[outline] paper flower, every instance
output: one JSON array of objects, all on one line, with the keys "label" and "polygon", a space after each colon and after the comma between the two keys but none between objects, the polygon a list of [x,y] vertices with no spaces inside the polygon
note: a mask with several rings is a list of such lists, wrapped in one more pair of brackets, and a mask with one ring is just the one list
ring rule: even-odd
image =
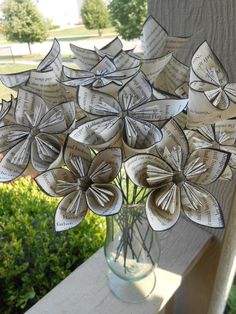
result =
[{"label": "paper flower", "polygon": [[226,72],[223,66],[219,60],[211,49],[206,41],[197,49],[192,59],[191,68],[193,72],[190,84],[190,86],[193,90],[204,93],[213,106],[221,110],[224,110],[228,108],[231,102],[236,103],[236,83],[229,83],[228,77]]},{"label": "paper flower", "polygon": [[150,85],[143,74],[140,73],[126,84],[120,91],[118,97],[119,102],[112,96],[82,87],[79,88],[78,101],[82,109],[87,113],[98,118],[87,122],[81,125],[70,134],[72,138],[96,149],[102,149],[115,143],[120,137],[124,139],[125,143],[132,148],[140,149],[144,149],[149,147],[160,141],[162,136],[161,132],[158,127],[150,122],[168,119],[182,111],[187,104],[187,100],[177,99],[160,100],[148,101],[152,94],[152,89]]},{"label": "paper flower", "polygon": [[116,186],[111,183],[115,178],[120,170],[122,159],[121,150],[117,148],[113,148],[107,149],[98,153],[93,160],[88,148],[81,144],[76,142],[69,138],[64,153],[64,160],[68,169],[62,168],[57,168],[49,170],[36,177],[36,181],[43,191],[54,197],[63,197],[56,210],[55,219],[55,227],[56,231],[66,230],[76,226],[81,222],[89,210],[93,211],[95,214],[103,216],[117,214],[122,205],[122,193]]},{"label": "paper flower", "polygon": [[15,110],[15,124],[10,124],[0,128],[0,152],[5,154],[0,163],[0,182],[7,182],[17,178],[24,173],[30,161],[33,168],[37,171],[44,171],[54,162],[60,158],[61,145],[58,136],[66,131],[71,127],[75,120],[75,107],[73,102],[69,102],[58,105],[48,111],[47,106],[41,97],[37,95],[24,90],[20,89],[18,95]]},{"label": "paper flower", "polygon": [[95,50],[93,50],[87,49],[70,44],[71,51],[72,51],[75,57],[75,62],[79,67],[82,70],[91,70],[102,58],[106,56],[110,59],[113,60],[116,56],[122,52],[123,52],[123,45],[121,41],[118,37],[116,37],[110,42],[105,46],[103,48],[99,49],[95,47]]},{"label": "paper flower", "polygon": [[90,70],[79,70],[71,69],[65,66],[63,71],[66,76],[72,80],[62,82],[65,86],[86,86],[96,88],[100,88],[109,84],[113,83],[119,86],[122,86],[124,80],[132,77],[138,72],[140,67],[138,66],[131,68],[120,70],[117,69],[115,65],[108,57],[104,57],[99,63]]},{"label": "paper flower", "polygon": [[176,122],[171,120],[162,128],[163,137],[162,141],[156,145],[160,158],[155,155],[147,154],[140,154],[130,158],[125,164],[126,171],[132,181],[137,185],[152,189],[146,201],[146,211],[147,217],[152,228],[159,231],[168,229],[176,223],[180,215],[181,211],[193,221],[199,224],[215,228],[222,228],[224,224],[220,206],[214,196],[200,186],[212,183],[220,177],[228,163],[229,158],[229,154],[217,150],[207,149],[199,149],[190,154],[189,153],[188,143],[183,132]]},{"label": "paper flower", "polygon": [[67,90],[60,82],[60,80],[65,79],[62,72],[62,63],[60,53],[60,46],[57,40],[54,40],[51,50],[48,54],[41,62],[38,66],[36,70],[33,69],[28,71],[10,74],[0,74],[0,81],[7,87],[17,91],[22,88],[31,92],[36,93],[44,99],[47,103],[47,105],[51,107],[63,102],[72,101],[75,97],[75,92],[73,88],[67,87]]},{"label": "paper flower", "polygon": [[217,122],[213,125],[206,126],[195,130],[186,130],[185,133],[189,142],[190,148],[192,151],[201,148],[209,148],[218,149],[227,152],[231,154],[228,166],[226,167],[225,172],[221,175],[226,179],[232,179],[233,172],[236,168],[236,122],[235,118],[230,120],[228,120]]}]

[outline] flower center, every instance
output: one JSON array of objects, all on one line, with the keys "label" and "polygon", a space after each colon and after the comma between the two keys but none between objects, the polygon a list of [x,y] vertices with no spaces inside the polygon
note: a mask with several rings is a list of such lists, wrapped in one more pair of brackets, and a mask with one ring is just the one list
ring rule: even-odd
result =
[{"label": "flower center", "polygon": [[39,133],[40,133],[40,130],[36,127],[35,127],[31,129],[31,136],[34,137]]},{"label": "flower center", "polygon": [[120,118],[123,119],[127,116],[129,116],[129,110],[122,110],[120,113]]},{"label": "flower center", "polygon": [[84,176],[84,177],[77,178],[77,185],[78,183],[77,189],[81,189],[82,191],[86,191],[92,183],[91,179],[87,176]]},{"label": "flower center", "polygon": [[175,172],[173,176],[173,181],[177,186],[180,185],[185,181],[186,181],[186,178],[182,171],[178,171],[180,172]]}]

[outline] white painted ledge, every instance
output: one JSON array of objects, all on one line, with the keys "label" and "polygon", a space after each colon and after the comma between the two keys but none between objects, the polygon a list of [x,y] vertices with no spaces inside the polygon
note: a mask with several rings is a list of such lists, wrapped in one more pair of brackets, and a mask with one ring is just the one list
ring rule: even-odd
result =
[{"label": "white painted ledge", "polygon": [[145,302],[138,304],[130,304],[122,302],[112,295],[109,289],[106,276],[107,272],[107,267],[102,248],[97,252],[59,284],[30,309],[25,313],[30,314],[111,314],[142,314],[146,313],[151,314],[157,313],[162,310],[181,284],[182,279],[200,258],[206,249],[212,237],[210,233],[181,218],[176,226],[172,229],[168,231],[159,233],[161,248],[161,257],[159,266],[156,270],[157,283],[153,293]]}]

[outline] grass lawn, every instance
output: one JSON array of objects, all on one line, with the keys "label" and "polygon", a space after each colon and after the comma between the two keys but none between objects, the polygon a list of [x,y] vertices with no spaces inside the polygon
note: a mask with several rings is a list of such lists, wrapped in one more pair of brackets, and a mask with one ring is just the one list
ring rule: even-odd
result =
[{"label": "grass lawn", "polygon": [[[24,71],[34,68],[34,66],[33,65],[19,64],[9,64],[1,65],[0,63],[0,74],[3,74],[12,73]],[[0,82],[0,99],[6,99],[6,100],[10,99],[10,96],[11,94],[16,95],[16,93],[12,90],[7,88],[2,84]]]},{"label": "grass lawn", "polygon": [[[59,38],[68,37],[85,37],[89,36],[94,37],[98,37],[98,33],[97,30],[89,30],[87,29],[83,26],[72,27],[74,28],[61,29],[53,30],[49,32],[49,40],[51,37],[51,39],[55,37],[61,39]],[[102,35],[115,35],[116,33],[115,29],[113,27],[109,27],[102,30]]]},{"label": "grass lawn", "polygon": [[[79,39],[83,38],[84,39],[91,38],[93,39],[97,37],[98,39],[98,34],[97,30],[88,30],[83,26],[75,26],[77,27],[62,29],[58,29],[49,31],[49,35],[47,40],[50,41],[54,38],[56,37],[60,40],[69,40],[78,38]],[[105,37],[113,37],[117,34],[114,27],[110,27],[102,30],[102,35]],[[0,43],[3,44],[9,43],[6,40],[6,39],[2,33],[0,33]]]}]

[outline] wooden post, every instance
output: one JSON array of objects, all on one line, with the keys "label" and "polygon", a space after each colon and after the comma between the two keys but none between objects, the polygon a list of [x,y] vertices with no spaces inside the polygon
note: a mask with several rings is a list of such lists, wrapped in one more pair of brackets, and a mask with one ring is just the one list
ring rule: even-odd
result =
[{"label": "wooden post", "polygon": [[208,314],[222,314],[224,311],[229,292],[233,281],[236,268],[236,243],[235,245],[236,237],[236,190],[235,192],[230,213],[226,230],[223,242],[219,264],[215,281],[209,309]]},{"label": "wooden post", "polygon": [[[209,231],[215,236],[215,240],[209,249],[191,272],[185,279],[176,295],[176,299],[174,313],[209,314],[222,314],[233,277],[235,269],[235,260],[236,248],[235,244],[236,234],[236,195],[232,203],[233,194],[236,193],[235,188],[235,177],[232,183],[217,183],[210,189],[221,204],[226,222],[226,231],[224,237],[224,231]],[[207,40],[221,61],[228,72],[230,81],[236,82],[236,64],[235,59],[236,43],[235,39],[236,35],[236,26],[235,19],[236,9],[235,0],[166,0],[148,0],[148,7],[149,14],[153,15],[168,32],[170,36],[192,36],[191,40],[184,49],[180,50],[176,55],[179,60],[189,65],[193,54],[197,47],[205,40]],[[230,216],[229,220],[226,218]]]}]

